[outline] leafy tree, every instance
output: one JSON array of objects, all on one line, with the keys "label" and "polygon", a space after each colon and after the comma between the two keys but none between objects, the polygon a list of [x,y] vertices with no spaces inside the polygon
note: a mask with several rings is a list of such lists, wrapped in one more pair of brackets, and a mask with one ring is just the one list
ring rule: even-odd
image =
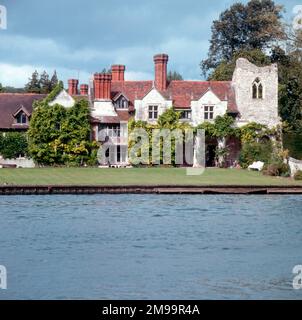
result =
[{"label": "leafy tree", "polygon": [[238,58],[246,58],[252,63],[260,67],[265,66],[271,64],[271,59],[260,50],[258,49],[254,49],[252,50],[243,50],[235,53],[231,59],[222,61],[214,70],[209,76],[209,80],[218,81],[228,81],[232,80],[233,73],[236,66],[236,62]]},{"label": "leafy tree", "polygon": [[183,78],[181,74],[175,71],[169,71],[167,76],[167,80],[169,81],[178,80],[183,80]]},{"label": "leafy tree", "polygon": [[1,83],[0,84],[0,93],[3,93],[4,91],[4,89]]},{"label": "leafy tree", "polygon": [[37,71],[35,71],[32,75],[32,76],[33,77],[29,78],[29,82],[25,85],[25,91],[29,93],[39,93],[41,92],[41,88],[40,84],[39,75]]},{"label": "leafy tree", "polygon": [[277,41],[286,38],[281,20],[283,7],[277,5],[271,0],[251,0],[245,5],[241,3],[236,3],[222,13],[218,20],[214,21],[212,27],[212,36],[210,42],[210,47],[207,59],[201,61],[201,68],[204,74],[217,67],[221,62],[230,60],[236,52],[244,50],[250,50],[257,49],[264,50],[269,48]]},{"label": "leafy tree", "polygon": [[274,62],[278,63],[279,75],[279,112],[281,117],[284,122],[286,122],[289,128],[294,131],[302,131],[302,61],[299,54],[296,50],[288,53],[278,47],[273,50],[271,58],[273,63]]},{"label": "leafy tree", "polygon": [[0,143],[0,154],[6,159],[11,159],[16,158],[20,156],[24,156],[28,154],[28,145],[27,138],[25,133],[15,132],[9,132],[4,135],[6,136],[1,136]]}]

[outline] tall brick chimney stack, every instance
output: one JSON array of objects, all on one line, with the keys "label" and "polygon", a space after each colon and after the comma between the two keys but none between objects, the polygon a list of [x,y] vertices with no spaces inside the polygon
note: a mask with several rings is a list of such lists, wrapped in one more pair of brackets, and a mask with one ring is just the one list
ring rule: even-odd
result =
[{"label": "tall brick chimney stack", "polygon": [[112,75],[109,73],[96,73],[94,76],[94,88],[95,100],[110,100],[111,96],[111,87]]},{"label": "tall brick chimney stack", "polygon": [[124,81],[124,76],[126,67],[123,65],[112,65],[111,69],[112,73],[112,81]]},{"label": "tall brick chimney stack", "polygon": [[158,54],[154,56],[155,70],[155,88],[161,91],[165,91],[167,88],[167,66],[169,58],[168,55],[164,54]]},{"label": "tall brick chimney stack", "polygon": [[68,91],[69,95],[78,95],[78,85],[79,81],[76,79],[72,79],[68,80]]},{"label": "tall brick chimney stack", "polygon": [[88,95],[88,85],[86,84],[82,84],[80,87],[80,94],[83,95]]}]

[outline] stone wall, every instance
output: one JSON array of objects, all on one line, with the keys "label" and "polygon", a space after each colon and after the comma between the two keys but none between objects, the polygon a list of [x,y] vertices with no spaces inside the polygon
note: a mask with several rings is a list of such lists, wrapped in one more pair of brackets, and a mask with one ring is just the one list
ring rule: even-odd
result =
[{"label": "stone wall", "polygon": [[[270,128],[274,127],[280,123],[280,119],[278,115],[278,69],[277,64],[273,64],[270,66],[262,67],[258,67],[251,63],[247,59],[241,58],[237,60],[236,67],[233,76],[233,83],[235,90],[237,104],[240,115],[238,122],[238,126],[251,122],[257,122],[269,126]],[[256,78],[259,78],[263,86],[263,99],[253,99],[253,91],[252,87]]]}]

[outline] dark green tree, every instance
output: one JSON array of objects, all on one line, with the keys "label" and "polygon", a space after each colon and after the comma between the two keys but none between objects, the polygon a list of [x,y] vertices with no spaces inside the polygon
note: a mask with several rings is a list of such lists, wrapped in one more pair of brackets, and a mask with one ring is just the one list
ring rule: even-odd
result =
[{"label": "dark green tree", "polygon": [[210,47],[207,59],[201,61],[201,68],[204,76],[211,70],[217,67],[222,61],[229,61],[233,57],[235,53],[244,50],[249,50],[258,49],[262,50],[270,48],[277,41],[285,38],[284,28],[282,22],[282,6],[278,6],[271,0],[251,0],[245,5],[241,3],[236,3],[226,10],[220,15],[219,19],[214,21],[212,27],[212,36],[210,42]]},{"label": "dark green tree", "polygon": [[39,82],[40,89],[40,93],[41,93],[45,94],[50,93],[51,86],[48,73],[45,71],[41,74]]},{"label": "dark green tree", "polygon": [[282,49],[277,47],[273,50],[271,58],[272,62],[278,63],[279,77],[279,112],[281,117],[283,121],[285,121],[290,130],[297,131],[302,131],[302,62],[300,58],[300,54],[296,50],[291,52],[287,53]]},{"label": "dark green tree", "polygon": [[4,91],[4,89],[1,83],[0,84],[0,93],[3,93]]},{"label": "dark green tree", "polygon": [[254,49],[252,50],[243,50],[236,53],[233,56],[230,60],[225,60],[220,63],[212,72],[209,76],[209,80],[222,81],[228,81],[232,80],[233,73],[236,66],[236,62],[238,58],[246,58],[252,63],[260,67],[265,66],[271,64],[271,59],[260,50],[258,49]]},{"label": "dark green tree", "polygon": [[183,78],[181,74],[175,71],[169,71],[167,76],[167,80],[169,81],[178,80],[183,80]]},{"label": "dark green tree", "polygon": [[57,74],[56,70],[55,70],[52,76],[50,81],[50,85],[49,92],[51,92],[57,85],[59,81],[58,80]]},{"label": "dark green tree", "polygon": [[3,137],[1,134],[0,145],[0,154],[6,159],[11,159],[16,158],[20,156],[26,156],[28,152],[28,145],[27,138],[25,133],[15,132],[9,132],[4,135]]},{"label": "dark green tree", "polygon": [[38,72],[36,70],[32,75],[32,76],[33,77],[29,78],[29,82],[25,85],[25,91],[28,93],[40,93],[41,91],[39,76]]}]

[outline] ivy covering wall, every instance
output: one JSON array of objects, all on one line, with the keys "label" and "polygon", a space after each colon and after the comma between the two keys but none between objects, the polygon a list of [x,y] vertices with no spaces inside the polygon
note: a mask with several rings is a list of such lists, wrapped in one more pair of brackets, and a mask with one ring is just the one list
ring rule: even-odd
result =
[{"label": "ivy covering wall", "polygon": [[34,161],[41,165],[68,165],[77,166],[86,164],[89,165],[95,165],[97,156],[97,144],[90,139],[91,129],[89,118],[90,115],[88,101],[84,100],[77,101],[73,107],[67,109],[58,104],[51,106],[49,104],[63,88],[62,83],[59,83],[52,93],[45,99],[35,103],[28,133],[29,141],[29,152]]},{"label": "ivy covering wall", "polygon": [[[156,135],[151,135],[155,130],[159,130],[168,129],[175,133],[171,135],[171,164],[176,166],[176,145],[175,141],[185,141],[185,130],[191,128],[190,124],[184,122],[180,122],[180,113],[175,111],[173,108],[170,108],[162,114],[159,118],[156,124],[150,124],[146,122],[142,121],[136,121],[133,119],[130,120],[128,126],[129,133],[129,137],[131,137],[131,133],[136,129],[144,129],[148,136],[146,140],[138,150],[133,156],[129,155],[129,160],[131,164],[136,165],[136,157],[140,158],[144,152],[147,156],[147,164],[152,165],[164,164],[163,161],[163,138],[158,136],[158,142]],[[154,160],[152,156],[153,148],[154,144],[159,146],[160,153],[157,158],[159,157],[160,163],[153,163],[152,160]],[[140,141],[133,139],[132,138],[129,142],[129,150]]]}]

